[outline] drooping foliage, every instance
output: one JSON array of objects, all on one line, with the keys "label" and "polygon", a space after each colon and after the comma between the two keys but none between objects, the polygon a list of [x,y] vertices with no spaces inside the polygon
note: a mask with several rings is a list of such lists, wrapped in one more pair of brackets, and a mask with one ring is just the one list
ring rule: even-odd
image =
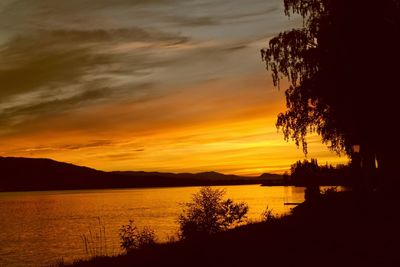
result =
[{"label": "drooping foliage", "polygon": [[262,50],[262,57],[272,74],[274,85],[279,87],[282,79],[287,78],[289,85],[285,92],[288,110],[278,115],[276,126],[282,130],[286,140],[293,139],[307,153],[306,135],[316,131],[322,138],[323,142],[328,144],[331,149],[339,153],[344,152],[350,155],[352,146],[356,144],[360,145],[364,160],[369,159],[370,164],[375,156],[383,163],[388,158],[392,163],[399,158],[392,151],[394,142],[398,146],[398,137],[393,132],[398,115],[395,111],[399,86],[396,78],[399,61],[400,33],[400,2],[395,0],[372,0],[358,1],[336,0],[284,0],[285,15],[298,14],[303,17],[303,27],[283,32],[269,41],[269,46]]}]

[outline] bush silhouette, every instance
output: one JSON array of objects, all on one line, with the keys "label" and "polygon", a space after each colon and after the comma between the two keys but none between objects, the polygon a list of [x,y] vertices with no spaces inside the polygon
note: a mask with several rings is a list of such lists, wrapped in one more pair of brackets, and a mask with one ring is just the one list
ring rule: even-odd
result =
[{"label": "bush silhouette", "polygon": [[273,214],[273,209],[268,206],[267,206],[265,210],[264,211],[261,216],[262,216],[262,221],[266,222],[269,221],[277,219],[276,215]]},{"label": "bush silhouette", "polygon": [[133,220],[129,220],[129,225],[122,225],[120,232],[120,237],[121,241],[120,244],[123,249],[127,252],[137,249],[151,246],[156,243],[156,239],[155,234],[153,230],[145,226],[141,231],[136,227]]},{"label": "bush silhouette", "polygon": [[196,238],[203,236],[216,233],[233,227],[241,223],[246,217],[248,210],[248,205],[242,202],[238,203],[233,202],[231,199],[222,199],[226,191],[219,189],[213,189],[210,187],[204,187],[198,192],[192,195],[192,201],[184,204],[184,212],[179,216],[178,220],[180,227],[179,232],[181,239]]}]

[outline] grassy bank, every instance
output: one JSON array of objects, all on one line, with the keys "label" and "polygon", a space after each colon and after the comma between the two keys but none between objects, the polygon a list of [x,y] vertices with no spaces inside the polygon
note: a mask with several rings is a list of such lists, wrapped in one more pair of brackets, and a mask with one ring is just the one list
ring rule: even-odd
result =
[{"label": "grassy bank", "polygon": [[399,231],[400,221],[397,217],[398,202],[381,195],[375,194],[361,196],[350,192],[328,193],[317,201],[302,204],[295,208],[291,215],[261,223],[257,223],[244,226],[197,240],[187,240],[164,244],[159,244],[152,247],[134,251],[128,254],[114,257],[101,257],[86,261],[75,262],[72,266],[399,266]]}]

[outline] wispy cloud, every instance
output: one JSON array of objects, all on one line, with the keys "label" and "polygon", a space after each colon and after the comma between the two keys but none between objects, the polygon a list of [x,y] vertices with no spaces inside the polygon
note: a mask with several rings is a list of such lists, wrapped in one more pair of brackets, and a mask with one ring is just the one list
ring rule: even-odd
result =
[{"label": "wispy cloud", "polygon": [[[146,30],[138,28],[124,29],[79,31],[73,30],[41,31],[24,36],[14,37],[0,47],[0,83],[2,87],[0,94],[0,124],[4,130],[7,126],[7,121],[20,123],[26,119],[51,113],[55,114],[85,105],[121,98],[143,99],[143,95],[148,95],[152,81],[146,80],[142,77],[151,73],[151,69],[158,66],[157,60],[152,60],[147,52],[140,49],[132,49],[128,59],[120,60],[126,55],[111,49],[119,46],[143,42],[149,45],[166,45],[186,42],[187,38],[176,35],[150,30]],[[148,92],[139,92],[144,90]]]},{"label": "wispy cloud", "polygon": [[89,140],[84,143],[79,143],[59,144],[55,144],[51,146],[47,146],[41,145],[33,147],[25,148],[23,148],[19,150],[13,151],[13,153],[22,153],[26,152],[31,153],[45,153],[52,152],[57,151],[55,152],[66,150],[78,150],[90,148],[100,148],[112,146],[114,142],[110,140]]}]

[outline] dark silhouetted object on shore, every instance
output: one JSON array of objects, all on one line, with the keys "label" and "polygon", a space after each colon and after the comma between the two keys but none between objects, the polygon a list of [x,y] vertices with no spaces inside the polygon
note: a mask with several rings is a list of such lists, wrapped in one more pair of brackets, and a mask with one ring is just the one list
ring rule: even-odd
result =
[{"label": "dark silhouetted object on shore", "polygon": [[[278,115],[277,127],[281,128],[287,140],[294,139],[297,145],[302,144],[304,152],[307,153],[306,135],[311,132],[317,132],[328,146],[339,153],[344,152],[351,157],[359,157],[361,174],[369,187],[378,173],[380,177],[379,183],[386,189],[390,189],[399,184],[398,169],[400,162],[400,139],[396,130],[399,119],[398,104],[399,100],[398,65],[400,61],[400,2],[396,0],[372,0],[358,1],[336,0],[284,0],[286,15],[299,14],[304,18],[304,27],[287,31],[270,40],[268,48],[262,50],[262,58],[272,73],[274,84],[278,86],[281,79],[285,77],[289,79],[290,85],[285,92],[287,103],[287,111]],[[355,146],[359,148],[358,156],[352,151]]]},{"label": "dark silhouetted object on shore", "polygon": [[120,245],[123,250],[128,253],[136,249],[146,248],[156,245],[156,236],[154,230],[148,227],[144,227],[143,229],[138,229],[135,224],[133,220],[129,220],[129,223],[126,225],[122,225],[119,232],[120,238]]},{"label": "dark silhouetted object on shore", "polygon": [[305,160],[301,161],[300,160],[295,163],[291,165],[290,171],[290,175],[286,179],[289,183],[298,186],[306,186],[311,184],[322,185],[352,185],[352,175],[353,173],[351,165],[338,165],[335,167],[331,165],[318,165],[317,159],[311,159],[309,162],[306,158]]},{"label": "dark silhouetted object on shore", "polygon": [[208,235],[217,233],[234,227],[242,223],[245,218],[248,211],[248,205],[242,202],[236,203],[229,199],[224,200],[223,197],[226,191],[219,189],[214,189],[210,187],[204,187],[198,192],[192,195],[192,202],[185,203],[183,204],[184,210],[183,214],[180,215],[178,220],[180,228],[179,229],[179,234],[182,239],[190,239],[203,238]]}]

